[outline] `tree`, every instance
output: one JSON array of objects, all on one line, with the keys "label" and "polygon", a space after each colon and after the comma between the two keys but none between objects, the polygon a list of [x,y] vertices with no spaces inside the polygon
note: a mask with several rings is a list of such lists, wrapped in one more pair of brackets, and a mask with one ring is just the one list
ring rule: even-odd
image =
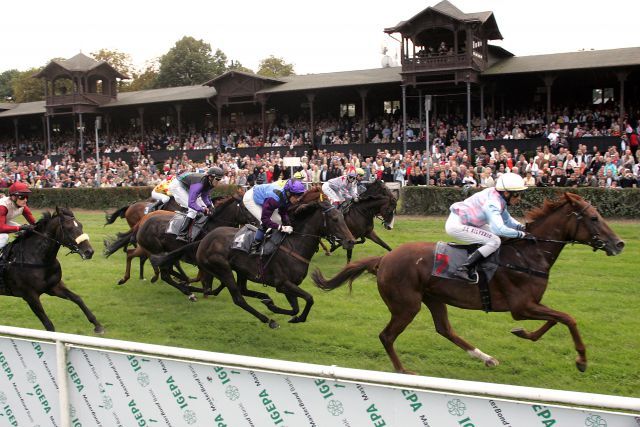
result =
[{"label": "tree", "polygon": [[260,61],[259,65],[259,69],[257,74],[269,77],[275,77],[273,78],[295,75],[294,68],[293,64],[289,64],[284,61],[284,59],[276,57],[272,55],[267,58]]},{"label": "tree", "polygon": [[20,103],[27,102],[39,101],[44,99],[44,85],[42,80],[32,77],[43,69],[41,66],[40,68],[33,68],[29,70],[18,73],[12,80],[12,88],[14,96],[16,102]]},{"label": "tree", "polygon": [[256,73],[252,70],[243,66],[239,61],[231,60],[227,68],[227,71],[232,71],[232,70],[255,74]]},{"label": "tree", "polygon": [[180,40],[164,55],[160,59],[160,64],[157,82],[157,87],[171,87],[201,84],[223,73],[226,69],[226,55],[218,49],[212,56],[211,45],[201,40],[197,40],[193,37],[185,36]]},{"label": "tree", "polygon": [[122,92],[126,92],[144,90],[152,89],[157,86],[158,70],[158,65],[157,61],[153,61],[146,64],[144,69],[137,71],[133,71],[131,76],[133,80],[121,89]]},{"label": "tree", "polygon": [[19,71],[16,69],[12,69],[2,72],[0,75],[0,102],[12,101],[14,99],[13,92],[12,84],[12,80],[19,75]]},{"label": "tree", "polygon": [[133,72],[133,68],[130,55],[116,50],[101,49],[98,51],[90,54],[95,60],[100,61],[102,60],[106,62],[114,68],[120,73],[130,77]]}]

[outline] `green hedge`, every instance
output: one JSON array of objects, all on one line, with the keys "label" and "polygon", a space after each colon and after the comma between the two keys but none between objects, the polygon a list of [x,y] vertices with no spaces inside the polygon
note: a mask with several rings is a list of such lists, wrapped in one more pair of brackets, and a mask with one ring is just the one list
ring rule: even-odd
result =
[{"label": "green hedge", "polygon": [[[522,216],[524,212],[536,206],[540,206],[545,199],[554,198],[565,191],[578,194],[593,204],[604,217],[631,218],[640,218],[640,189],[615,189],[617,190],[594,188],[559,188],[547,187],[545,188],[532,188],[526,191],[522,201],[519,205],[509,209],[510,213],[516,216]],[[455,202],[463,200],[477,190],[466,191],[460,188],[436,187],[403,187],[402,192],[401,213],[413,215],[448,215],[450,205]]]},{"label": "green hedge", "polygon": [[[102,188],[98,189],[88,188],[60,189],[33,189],[32,194],[29,200],[29,206],[38,209],[51,209],[57,206],[62,206],[72,208],[99,210],[117,208],[125,206],[137,201],[149,198],[153,187],[117,187],[113,188]],[[212,196],[223,196],[233,194],[237,190],[238,186],[232,186],[220,185],[212,194]]]}]

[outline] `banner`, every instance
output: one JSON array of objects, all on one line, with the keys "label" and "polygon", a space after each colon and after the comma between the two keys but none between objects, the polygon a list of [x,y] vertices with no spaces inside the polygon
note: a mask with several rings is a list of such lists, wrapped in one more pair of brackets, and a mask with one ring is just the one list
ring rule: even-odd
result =
[{"label": "banner", "polygon": [[[232,368],[203,363],[181,361],[108,351],[73,347],[68,350],[66,369],[68,383],[71,426],[123,426],[218,426],[292,427],[307,426],[379,427],[390,426],[476,427],[499,426],[537,427],[541,426],[640,427],[640,418],[627,414],[437,392],[419,391],[399,388]],[[55,344],[0,338],[0,426],[61,426],[60,419]]]}]

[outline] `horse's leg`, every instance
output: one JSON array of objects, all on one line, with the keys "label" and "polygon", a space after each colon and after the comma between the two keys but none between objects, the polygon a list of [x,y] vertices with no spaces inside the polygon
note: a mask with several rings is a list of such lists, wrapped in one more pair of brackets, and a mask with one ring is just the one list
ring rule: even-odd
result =
[{"label": "horse's leg", "polygon": [[580,335],[575,319],[569,314],[552,309],[541,304],[532,302],[520,308],[512,310],[512,317],[516,320],[547,320],[547,324],[543,325],[542,331],[546,326],[548,330],[552,325],[547,326],[549,321],[562,323],[567,326],[574,342],[575,351],[579,354],[576,358],[576,366],[579,371],[584,372],[587,367],[586,349]]},{"label": "horse's leg", "polygon": [[202,280],[202,274],[200,270],[199,269],[197,276],[194,278],[190,278],[188,282],[191,283],[201,282]]},{"label": "horse's leg", "polygon": [[558,323],[550,320],[546,322],[538,329],[532,332],[527,331],[523,328],[515,328],[511,330],[511,333],[521,338],[530,340],[534,342],[538,340],[550,329]]},{"label": "horse's leg", "polygon": [[46,314],[43,307],[41,303],[38,295],[34,293],[29,293],[22,297],[28,304],[31,309],[41,322],[47,331],[55,331],[55,328],[53,324]]},{"label": "horse's leg", "polygon": [[396,372],[408,374],[416,374],[413,372],[405,369],[399,359],[394,347],[394,343],[397,338],[413,320],[420,310],[421,306],[421,297],[418,293],[414,297],[404,298],[400,295],[394,296],[393,300],[389,299],[381,292],[381,294],[391,314],[391,318],[389,322],[379,335],[379,338],[382,344],[391,360]]},{"label": "horse's leg", "polygon": [[151,283],[155,283],[159,279],[160,273],[160,269],[152,264],[152,269],[153,267],[154,274],[150,280]]},{"label": "horse's leg", "polygon": [[56,285],[47,292],[49,295],[56,296],[63,299],[67,299],[73,302],[82,310],[89,322],[94,325],[94,332],[98,334],[104,334],[104,328],[84,302],[81,297],[70,290],[65,286],[62,280]]},{"label": "horse's leg", "polygon": [[297,301],[297,297],[293,297],[293,304],[288,295],[286,295],[293,309],[285,309],[276,305],[272,299],[267,293],[247,289],[247,277],[238,273],[237,278],[238,286],[242,295],[248,297],[259,299],[270,311],[277,314],[281,314],[293,316],[299,312],[299,307]]},{"label": "horse's leg", "polygon": [[353,249],[347,249],[347,263],[350,263],[351,262]]},{"label": "horse's leg", "polygon": [[374,242],[388,251],[392,251],[392,248],[387,244],[376,234],[374,230],[372,230],[367,236],[368,238]]},{"label": "horse's leg", "polygon": [[499,365],[499,361],[491,356],[482,352],[482,351],[472,345],[456,334],[454,330],[451,326],[448,318],[447,307],[444,303],[429,301],[425,301],[425,304],[431,312],[434,324],[438,333],[452,342],[467,352],[472,357],[482,360],[486,366],[491,367]]},{"label": "horse's leg", "polygon": [[330,256],[331,254],[331,253],[322,240],[320,240],[320,244],[322,248],[325,253],[326,256]]},{"label": "horse's leg", "polygon": [[297,302],[297,298],[305,299],[305,305],[302,312],[299,316],[295,315],[289,320],[289,323],[296,323],[305,322],[314,303],[313,296],[294,283],[289,281],[285,281],[283,289],[278,289],[279,292],[283,292],[285,294],[295,313],[299,310]]},{"label": "horse's leg", "polygon": [[131,271],[131,267],[132,259],[135,257],[147,256],[146,255],[142,248],[139,246],[135,248],[127,251],[126,264],[125,274],[124,274],[123,278],[119,280],[118,285],[122,285],[128,281],[130,277]]},{"label": "horse's leg", "polygon": [[145,256],[141,256],[139,259],[139,278],[140,280],[144,280],[144,265],[147,259],[147,257]]},{"label": "horse's leg", "polygon": [[[189,286],[184,284],[184,277],[180,275],[173,270],[173,265],[169,268],[165,267],[160,268],[160,274],[163,281],[177,289],[182,293],[187,296],[189,300],[193,302],[197,301],[196,297],[189,288]],[[179,281],[174,281],[173,279],[174,275]]]}]

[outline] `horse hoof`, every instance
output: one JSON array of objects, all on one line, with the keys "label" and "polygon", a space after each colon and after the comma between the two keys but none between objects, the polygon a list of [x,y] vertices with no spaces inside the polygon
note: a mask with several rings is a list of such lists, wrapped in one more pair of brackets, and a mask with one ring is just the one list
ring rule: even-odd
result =
[{"label": "horse hoof", "polygon": [[577,369],[581,372],[585,372],[587,368],[587,364],[586,362],[576,361],[576,365]]},{"label": "horse hoof", "polygon": [[192,294],[188,296],[189,301],[193,302],[197,302],[197,297],[193,294]]},{"label": "horse hoof", "polygon": [[117,284],[119,285],[123,285],[125,284],[127,280],[123,279],[120,279]]},{"label": "horse hoof", "polygon": [[278,329],[280,327],[278,323],[275,321],[271,319],[269,321],[269,328],[274,329]]},{"label": "horse hoof", "polygon": [[330,252],[326,252],[325,255],[327,256],[331,256],[331,253]]},{"label": "horse hoof", "polygon": [[97,334],[102,335],[106,332],[105,331],[103,326],[96,326],[94,329],[94,333]]},{"label": "horse hoof", "polygon": [[297,316],[295,316],[291,318],[288,322],[289,323],[299,323],[303,321]]},{"label": "horse hoof", "polygon": [[492,357],[485,361],[485,366],[490,367],[496,367],[499,365],[499,361],[496,359]]},{"label": "horse hoof", "polygon": [[511,330],[511,333],[518,337],[527,339],[527,334],[524,328],[515,328]]},{"label": "horse hoof", "polygon": [[410,375],[417,375],[417,373],[413,371],[407,370],[401,370],[403,371],[399,371],[399,373]]},{"label": "horse hoof", "polygon": [[157,277],[152,277],[154,278],[151,278],[150,282],[152,283],[156,283],[158,279]]}]

